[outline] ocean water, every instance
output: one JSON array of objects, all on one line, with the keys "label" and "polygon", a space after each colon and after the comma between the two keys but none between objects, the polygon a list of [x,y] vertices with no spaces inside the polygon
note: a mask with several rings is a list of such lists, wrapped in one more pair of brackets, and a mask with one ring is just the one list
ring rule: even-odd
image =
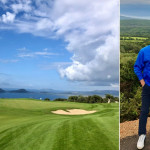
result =
[{"label": "ocean water", "polygon": [[[53,100],[57,98],[66,98],[66,100],[69,96],[78,95],[88,96],[91,95],[96,95],[94,94],[101,96],[101,97],[105,97],[105,92],[97,93],[91,93],[89,92],[85,93],[79,92],[81,93],[44,93],[36,92],[20,93],[16,93],[6,92],[4,93],[0,93],[0,98],[30,98],[37,99],[41,99],[45,100],[43,99],[48,98],[51,100]],[[107,92],[107,93],[118,97],[118,92],[110,93]]]},{"label": "ocean water", "polygon": [[64,94],[58,94],[44,93],[11,93],[7,92],[5,93],[0,93],[0,98],[30,98],[37,99],[41,99],[50,98],[48,99],[53,100],[57,98],[67,98],[72,95]]}]

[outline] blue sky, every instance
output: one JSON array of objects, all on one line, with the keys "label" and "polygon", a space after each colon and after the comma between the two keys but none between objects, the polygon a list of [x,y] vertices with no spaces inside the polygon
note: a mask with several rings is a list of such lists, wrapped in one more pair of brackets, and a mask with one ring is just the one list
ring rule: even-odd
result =
[{"label": "blue sky", "polygon": [[150,14],[149,16],[150,12],[150,1],[148,0],[129,0],[131,1],[127,0],[121,0],[121,8],[120,6],[121,15],[132,17],[137,18],[146,19],[150,19]]},{"label": "blue sky", "polygon": [[[21,34],[16,34],[15,32],[6,30],[0,32],[1,33],[1,37],[0,41],[1,45],[0,65],[1,71],[6,74],[7,77],[5,82],[3,84],[9,85],[12,87],[24,87],[24,86],[33,88],[37,86],[43,88],[49,88],[53,87],[57,89],[60,88],[56,85],[60,85],[60,81],[63,85],[64,82],[59,76],[57,69],[58,65],[67,65],[71,62],[70,58],[72,54],[65,50],[65,44],[63,41],[59,40],[53,40],[41,37],[37,37],[30,34],[23,33]],[[7,83],[7,79],[10,79],[10,82]],[[56,63],[57,65],[54,64]],[[56,82],[51,82],[54,81]]]},{"label": "blue sky", "polygon": [[[69,0],[60,1],[32,0],[0,0],[0,88],[19,88],[42,89],[71,90],[118,90],[119,78],[119,4],[118,0],[113,1],[109,0],[100,3],[96,0],[92,2],[89,0],[78,1]],[[106,11],[106,7],[108,7],[110,11]]]}]

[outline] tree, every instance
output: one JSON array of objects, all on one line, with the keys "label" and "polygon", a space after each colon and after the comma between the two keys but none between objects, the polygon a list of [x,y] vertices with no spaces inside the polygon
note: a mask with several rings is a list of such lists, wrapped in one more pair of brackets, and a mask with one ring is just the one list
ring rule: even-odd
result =
[{"label": "tree", "polygon": [[87,100],[88,98],[88,103],[102,103],[103,102],[103,98],[97,95],[92,95],[94,96],[88,96],[88,97]]},{"label": "tree", "polygon": [[115,102],[119,102],[119,98],[118,97],[114,97]]},{"label": "tree", "polygon": [[67,99],[63,98],[57,98],[53,101],[67,101]]},{"label": "tree", "polygon": [[108,103],[108,101],[106,97],[104,98],[103,99],[103,103]]},{"label": "tree", "polygon": [[78,98],[78,96],[69,96],[68,101],[73,102],[77,102]]},{"label": "tree", "polygon": [[85,97],[81,95],[79,95],[77,101],[78,102],[85,103],[86,101],[86,97]]},{"label": "tree", "polygon": [[49,98],[45,98],[44,101],[50,101],[50,99]]},{"label": "tree", "polygon": [[110,102],[115,102],[115,98],[111,95],[110,94],[106,94],[105,96],[108,102],[110,99]]},{"label": "tree", "polygon": [[141,88],[140,86],[137,90],[137,91],[134,97],[127,100],[126,99],[123,93],[121,93],[121,97],[120,114],[121,122],[128,120],[134,120],[138,118],[140,114],[141,104]]},{"label": "tree", "polygon": [[123,94],[124,92],[125,97],[128,98],[132,98],[135,94],[139,85],[139,83],[138,79],[135,74],[134,72],[134,68],[135,58],[133,60],[132,58],[126,62],[122,63],[121,62],[120,69],[120,75],[121,73],[120,81],[121,85],[120,83],[120,89]]}]

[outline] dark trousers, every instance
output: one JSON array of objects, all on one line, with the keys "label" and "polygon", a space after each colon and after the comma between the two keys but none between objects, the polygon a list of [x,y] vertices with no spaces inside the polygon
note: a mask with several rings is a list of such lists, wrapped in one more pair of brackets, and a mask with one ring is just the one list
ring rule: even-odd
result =
[{"label": "dark trousers", "polygon": [[139,135],[144,134],[146,134],[146,128],[147,120],[149,112],[150,102],[150,86],[149,86],[145,84],[142,91],[142,104],[140,116],[139,123]]}]

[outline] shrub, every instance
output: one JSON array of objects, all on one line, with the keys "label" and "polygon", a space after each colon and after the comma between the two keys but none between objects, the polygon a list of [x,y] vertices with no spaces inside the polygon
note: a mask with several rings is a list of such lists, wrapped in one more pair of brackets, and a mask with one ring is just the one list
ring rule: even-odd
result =
[{"label": "shrub", "polygon": [[87,101],[89,103],[102,103],[103,102],[103,98],[97,95],[92,95],[94,96],[88,96]]},{"label": "shrub", "polygon": [[111,103],[117,101],[119,102],[119,98],[117,97],[115,97],[109,94],[106,94],[105,97],[107,101],[107,103],[109,99]]},{"label": "shrub", "polygon": [[63,98],[57,98],[53,101],[67,101],[67,99]]},{"label": "shrub", "polygon": [[50,99],[49,98],[45,98],[44,101],[50,101]]},{"label": "shrub", "polygon": [[132,98],[126,99],[123,93],[121,93],[120,102],[121,100],[120,109],[120,114],[121,122],[128,120],[134,120],[138,118],[140,114],[141,104],[141,91],[142,91],[141,87],[139,87],[134,97]]},{"label": "shrub", "polygon": [[68,101],[72,102],[76,102],[78,98],[78,96],[69,96]]},{"label": "shrub", "polygon": [[85,97],[81,95],[79,95],[77,101],[78,102],[82,103],[86,103],[87,101],[87,97]]}]

